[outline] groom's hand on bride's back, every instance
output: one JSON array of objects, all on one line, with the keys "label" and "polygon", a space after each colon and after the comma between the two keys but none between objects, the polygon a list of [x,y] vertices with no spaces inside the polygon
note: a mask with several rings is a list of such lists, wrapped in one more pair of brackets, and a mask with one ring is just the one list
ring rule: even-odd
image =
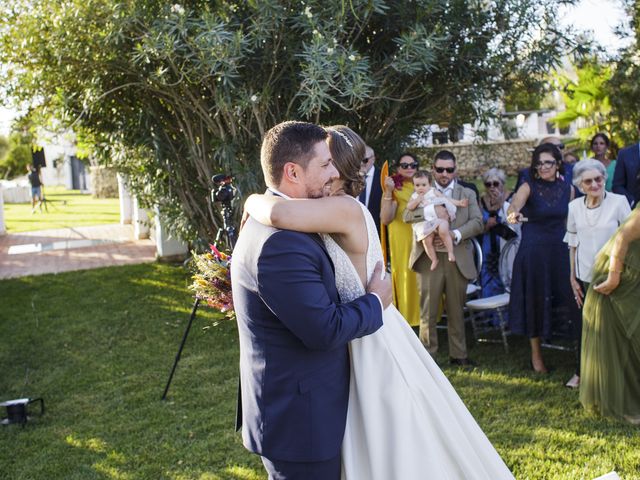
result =
[{"label": "groom's hand on bride's back", "polygon": [[392,287],[390,278],[391,277],[384,272],[382,262],[377,262],[376,266],[367,287],[367,292],[377,294],[381,301],[384,309],[385,309],[392,303]]}]

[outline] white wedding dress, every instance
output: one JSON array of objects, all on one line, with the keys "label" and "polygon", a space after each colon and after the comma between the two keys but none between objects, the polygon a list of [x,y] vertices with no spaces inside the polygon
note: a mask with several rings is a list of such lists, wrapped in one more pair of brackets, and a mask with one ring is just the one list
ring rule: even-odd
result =
[{"label": "white wedding dress", "polygon": [[[351,381],[346,430],[342,450],[342,478],[348,480],[382,480],[513,479],[513,476],[441,371],[397,309],[392,304],[383,312],[384,325],[375,333],[350,342],[351,364]],[[365,289],[355,268],[347,255],[329,235],[322,234],[323,239],[335,266],[336,282],[342,301],[347,302],[365,294]],[[371,275],[377,262],[383,259],[374,222],[365,206],[358,202],[362,208],[368,230],[367,277]]]}]

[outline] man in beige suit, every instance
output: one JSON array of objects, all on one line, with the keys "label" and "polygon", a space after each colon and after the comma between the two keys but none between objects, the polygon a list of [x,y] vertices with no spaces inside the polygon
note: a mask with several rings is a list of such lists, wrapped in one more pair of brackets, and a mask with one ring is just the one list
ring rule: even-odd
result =
[{"label": "man in beige suit", "polygon": [[[447,314],[450,363],[456,365],[474,365],[467,355],[463,310],[468,281],[477,277],[477,271],[473,256],[473,245],[469,239],[483,232],[482,215],[473,191],[460,185],[455,181],[456,173],[456,159],[452,152],[443,150],[436,154],[433,166],[434,187],[446,196],[459,200],[464,198],[468,199],[469,207],[458,207],[455,220],[451,225],[450,233],[454,241],[455,262],[449,262],[446,251],[440,239],[436,238],[434,242],[439,261],[435,270],[430,270],[431,262],[425,252],[422,243],[414,240],[409,263],[410,268],[416,272],[421,296],[421,311],[420,338],[431,355],[435,355],[438,349],[437,326],[440,301],[444,292],[446,301],[445,306]],[[419,208],[412,211],[406,209],[403,215],[404,222],[411,223],[424,220],[423,209]]]}]

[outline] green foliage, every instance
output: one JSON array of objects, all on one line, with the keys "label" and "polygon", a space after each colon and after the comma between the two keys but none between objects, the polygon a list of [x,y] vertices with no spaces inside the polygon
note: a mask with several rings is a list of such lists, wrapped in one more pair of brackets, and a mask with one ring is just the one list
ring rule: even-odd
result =
[{"label": "green foliage", "polygon": [[[0,427],[0,478],[14,480],[53,479],[101,480],[105,479],[254,480],[266,478],[259,458],[242,448],[240,435],[233,430],[238,374],[238,342],[236,325],[207,308],[199,308],[166,402],[160,399],[194,300],[187,288],[191,280],[184,268],[150,264],[73,272],[0,281],[0,337],[3,341],[0,352],[2,400],[25,397],[43,397],[48,411],[23,428],[15,425]],[[469,351],[480,367],[468,370],[449,367],[446,347],[438,355],[443,371],[518,480],[548,479],[561,480],[592,479],[615,469],[623,479],[638,479],[640,443],[637,427],[585,413],[578,401],[578,392],[562,386],[574,371],[573,353],[545,350],[545,361],[557,367],[548,377],[535,374],[528,369],[529,339],[511,336],[509,355],[497,344],[474,344]],[[446,345],[445,331],[439,330],[441,345]]]},{"label": "green foliage", "polygon": [[5,140],[4,146],[0,147],[0,150],[5,150],[4,159],[0,153],[0,178],[13,178],[19,176],[25,175],[27,171],[27,166],[32,163],[32,138],[30,134],[25,134],[14,132],[9,137],[8,141]]},{"label": "green foliage", "polygon": [[577,144],[582,148],[590,149],[590,140],[596,133],[603,132],[616,144],[620,142],[617,118],[612,113],[610,94],[607,84],[612,74],[612,69],[610,65],[604,64],[594,58],[579,65],[575,65],[576,81],[566,75],[556,75],[555,81],[559,87],[566,109],[552,119],[560,128],[569,126],[572,122],[580,119],[583,126],[578,128],[576,140],[572,143]]},{"label": "green foliage", "polygon": [[542,80],[538,81],[534,78],[526,79],[514,79],[513,88],[505,94],[503,100],[506,112],[536,110],[540,109],[546,93],[548,93],[549,87],[548,83]]},{"label": "green foliage", "polygon": [[491,114],[489,101],[512,89],[513,78],[535,78],[555,63],[568,43],[556,24],[555,13],[560,0],[417,1],[392,3],[381,0],[309,0],[304,3],[285,0],[205,2],[196,0],[173,6],[158,0],[119,2],[111,0],[79,0],[27,3],[16,0],[4,3],[5,22],[0,31],[0,61],[8,67],[0,74],[9,96],[33,103],[33,115],[57,117],[66,125],[80,126],[95,143],[95,152],[129,177],[133,188],[148,204],[157,204],[182,237],[212,239],[222,221],[208,200],[212,174],[233,171],[244,194],[264,188],[259,163],[259,144],[265,131],[282,120],[298,119],[327,124],[349,124],[377,149],[381,158],[393,156],[415,129],[435,122],[448,123],[452,128],[477,118],[486,120]]},{"label": "green foliage", "polygon": [[614,62],[614,71],[606,86],[607,90],[611,92],[611,105],[613,113],[619,120],[618,130],[622,145],[628,145],[638,141],[638,121],[640,121],[640,111],[638,107],[640,100],[640,2],[626,0],[627,8],[634,34],[634,40],[632,44],[620,53],[619,57]]},{"label": "green foliage", "polygon": [[10,146],[8,138],[2,135],[0,135],[0,163],[2,163],[6,156],[10,148]]}]

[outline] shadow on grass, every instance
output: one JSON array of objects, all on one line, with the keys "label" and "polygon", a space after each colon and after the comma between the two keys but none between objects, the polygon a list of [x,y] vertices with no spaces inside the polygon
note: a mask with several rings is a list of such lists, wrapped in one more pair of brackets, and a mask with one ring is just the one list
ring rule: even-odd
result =
[{"label": "shadow on grass", "polygon": [[[0,390],[5,398],[44,397],[48,412],[23,428],[0,428],[0,478],[23,479],[205,479],[250,480],[264,478],[259,458],[246,451],[233,427],[237,381],[238,345],[235,323],[220,320],[220,316],[206,307],[199,310],[166,401],[160,399],[194,301],[187,289],[190,274],[180,268],[155,263],[0,281],[0,317],[1,361]],[[444,372],[517,478],[590,479],[615,469],[624,478],[638,478],[640,446],[636,428],[615,421],[587,415],[579,405],[577,393],[562,386],[573,370],[573,354],[564,352],[545,352],[545,358],[558,368],[549,376],[538,376],[527,370],[529,350],[526,339],[512,338],[509,356],[497,345],[472,345],[469,353],[480,365],[472,370],[444,367]],[[445,350],[438,355],[443,365],[448,357]],[[446,346],[446,333],[442,332],[441,344]]]}]

